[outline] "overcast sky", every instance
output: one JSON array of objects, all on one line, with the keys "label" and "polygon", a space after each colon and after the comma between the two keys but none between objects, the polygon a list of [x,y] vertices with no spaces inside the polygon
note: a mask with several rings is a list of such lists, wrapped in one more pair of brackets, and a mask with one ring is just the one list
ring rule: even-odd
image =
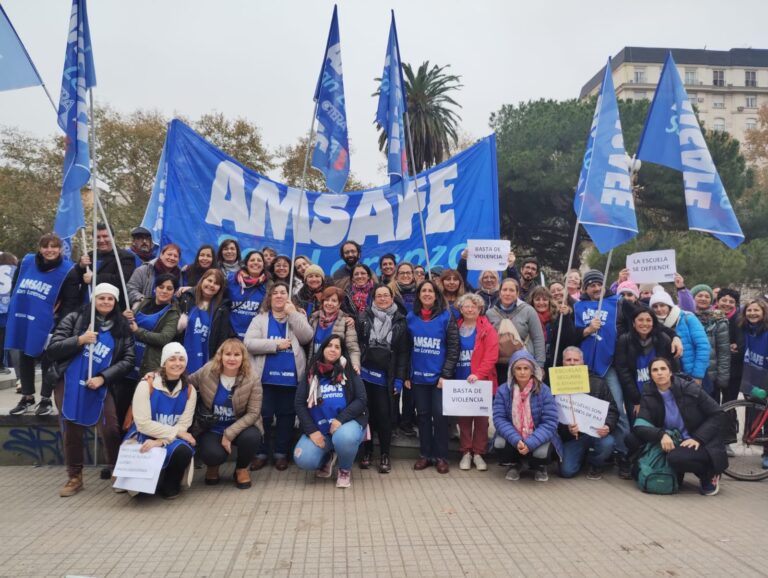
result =
[{"label": "overcast sky", "polygon": [[[582,85],[625,45],[642,46],[724,49],[736,47],[768,48],[765,30],[768,5],[764,0],[724,2],[720,0],[675,0],[607,1],[417,0],[381,2],[339,0],[339,18],[352,169],[363,181],[382,185],[386,180],[373,121],[376,103],[371,95],[377,88],[373,79],[382,73],[391,9],[395,9],[402,60],[416,66],[425,60],[442,65],[450,64],[452,72],[461,76],[464,87],[455,97],[461,105],[462,129],[475,138],[489,134],[488,117],[502,105],[541,98],[564,99],[577,97]],[[313,109],[312,97],[324,51],[333,5],[332,0],[215,0],[90,0],[88,7],[97,76],[96,101],[126,113],[139,108],[154,108],[169,116],[177,113],[192,118],[216,110],[231,118],[242,116],[261,127],[268,148],[291,144],[307,133]],[[71,0],[3,0],[2,4],[26,46],[57,104]],[[14,125],[42,137],[57,131],[54,112],[40,87],[0,93],[0,124]]]}]

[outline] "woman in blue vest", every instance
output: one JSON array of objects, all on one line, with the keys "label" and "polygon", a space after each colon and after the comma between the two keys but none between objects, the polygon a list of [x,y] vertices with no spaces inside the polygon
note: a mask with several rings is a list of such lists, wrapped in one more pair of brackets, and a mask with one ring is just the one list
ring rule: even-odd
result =
[{"label": "woman in blue vest", "polygon": [[[378,471],[383,474],[391,471],[390,451],[392,434],[392,426],[396,410],[396,402],[399,398],[405,380],[408,376],[410,347],[406,319],[395,303],[391,287],[387,285],[375,285],[373,293],[374,300],[372,304],[360,318],[358,325],[358,339],[361,355],[361,376],[365,386],[372,429],[378,434],[380,457]],[[373,450],[373,440],[367,440],[359,467],[366,469],[370,467]]]},{"label": "woman in blue vest", "polygon": [[264,441],[251,465],[251,470],[259,470],[267,464],[273,417],[277,419],[274,431],[274,450],[275,468],[280,471],[287,469],[291,438],[295,416],[294,401],[297,385],[305,378],[306,366],[305,346],[312,341],[313,331],[303,312],[297,310],[289,298],[287,284],[279,282],[272,285],[262,305],[262,311],[252,321],[245,336],[244,343],[248,351],[253,357],[252,361],[255,377],[261,381],[263,389],[262,415],[264,424]]},{"label": "woman in blue vest", "polygon": [[449,472],[448,455],[448,420],[443,416],[442,399],[443,379],[452,379],[459,354],[459,336],[456,321],[446,307],[436,283],[426,279],[419,285],[412,312],[407,315],[407,323],[411,341],[411,366],[410,379],[406,380],[405,387],[412,390],[418,417],[420,456],[414,466],[414,470],[423,470],[434,464],[438,472],[444,474]]},{"label": "woman in blue vest", "polygon": [[417,291],[417,285],[415,279],[414,266],[409,262],[402,262],[397,265],[394,277],[390,284],[395,296],[395,301],[403,314],[405,315],[413,310],[413,303],[416,297]]},{"label": "woman in blue vest", "polygon": [[351,368],[342,337],[334,334],[324,340],[308,372],[307,379],[300,382],[295,395],[295,409],[303,433],[294,450],[294,459],[299,469],[316,470],[316,477],[323,478],[331,477],[334,465],[338,459],[337,488],[348,488],[351,484],[351,468],[363,438],[368,420],[366,390],[360,377]]},{"label": "woman in blue vest", "polygon": [[142,445],[141,451],[145,452],[155,447],[165,447],[166,453],[156,492],[166,499],[176,498],[180,493],[182,481],[191,484],[192,472],[191,463],[197,442],[189,432],[194,416],[197,394],[190,383],[186,372],[187,354],[182,344],[171,342],[162,349],[160,369],[148,375],[137,385],[132,404],[133,423],[126,435],[126,440],[134,440]]},{"label": "woman in blue vest", "polygon": [[350,283],[344,291],[344,301],[342,305],[345,312],[351,315],[357,320],[366,310],[371,305],[373,298],[373,290],[374,284],[372,271],[368,266],[362,263],[358,263],[352,269]]},{"label": "woman in blue vest", "polygon": [[142,265],[134,271],[127,283],[129,301],[132,306],[148,297],[152,297],[155,284],[155,277],[162,274],[172,274],[177,280],[177,284],[181,279],[181,270],[178,265],[181,259],[181,248],[173,243],[169,243],[161,249],[157,258]]},{"label": "woman in blue vest", "polygon": [[323,291],[330,286],[324,275],[322,268],[320,266],[312,264],[305,269],[304,276],[304,282],[301,288],[294,296],[293,301],[297,308],[303,310],[308,318],[321,307]]},{"label": "woman in blue vest", "polygon": [[184,266],[182,270],[181,286],[178,292],[179,294],[189,291],[193,291],[205,272],[212,268],[217,268],[217,264],[215,258],[215,250],[213,246],[206,244],[199,248],[192,264]]},{"label": "woman in blue vest", "polygon": [[197,432],[199,458],[207,467],[205,478],[206,485],[214,485],[219,483],[219,468],[231,453],[234,445],[237,449],[234,477],[236,485],[239,489],[251,488],[251,479],[248,467],[261,444],[263,427],[261,414],[262,400],[262,385],[253,375],[249,357],[243,343],[235,338],[230,338],[223,343],[211,361],[190,376],[190,382],[198,391],[199,403],[215,416],[216,421],[207,431]]},{"label": "woman in blue vest", "polygon": [[355,318],[351,315],[341,310],[341,303],[344,297],[344,291],[338,287],[330,286],[323,291],[321,308],[313,313],[309,320],[314,333],[313,340],[307,349],[309,362],[311,364],[316,353],[326,338],[332,334],[341,335],[353,369],[360,374],[360,350],[357,336]]},{"label": "woman in blue vest", "polygon": [[[114,467],[120,443],[120,425],[117,418],[112,387],[119,386],[134,366],[134,342],[128,323],[118,310],[119,290],[110,284],[104,283],[95,286],[94,297],[96,315],[92,325],[90,304],[62,319],[51,338],[47,351],[50,358],[55,363],[54,372],[57,377],[55,391],[56,403],[61,412],[65,459],[69,480],[59,493],[63,497],[72,496],[83,488],[82,472],[84,457],[83,436],[87,428],[96,425],[100,432],[109,465]],[[93,353],[92,371],[89,379],[89,360],[91,349]]]},{"label": "woman in blue vest", "polygon": [[[21,384],[22,399],[10,412],[11,416],[23,414],[34,406],[35,396],[35,365],[42,361],[44,375],[48,365],[47,359],[43,354],[46,341],[57,322],[70,312],[77,310],[81,303],[79,274],[73,262],[63,256],[61,239],[56,234],[46,234],[40,238],[38,252],[26,255],[15,272],[14,287],[9,306],[4,349],[20,350],[20,357],[18,371]],[[35,410],[36,415],[49,415],[52,411],[51,395],[55,384],[47,379],[43,379],[40,402]]]},{"label": "woman in blue vest", "polygon": [[210,360],[223,342],[234,335],[230,322],[230,302],[227,296],[227,284],[223,273],[217,268],[205,272],[193,293],[185,293],[182,300],[182,308],[184,312],[179,321],[178,330],[184,332],[182,341],[188,356],[188,371],[195,372]]},{"label": "woman in blue vest", "polygon": [[[747,301],[740,324],[740,328],[743,334],[744,350],[743,370],[741,380],[741,390],[743,394],[765,399],[768,388],[768,302],[762,299],[754,299]],[[763,469],[768,469],[768,446],[763,446],[762,463]],[[745,419],[751,424],[754,416],[750,415]]]},{"label": "woman in blue vest", "polygon": [[226,276],[237,273],[241,267],[241,250],[238,242],[234,239],[226,239],[220,243],[216,256],[217,265]]},{"label": "woman in blue vest", "polygon": [[230,321],[233,329],[239,338],[243,339],[251,322],[256,316],[271,284],[265,268],[264,257],[260,251],[252,250],[246,254],[242,267],[237,273],[228,275],[228,296],[232,304],[231,309]]}]

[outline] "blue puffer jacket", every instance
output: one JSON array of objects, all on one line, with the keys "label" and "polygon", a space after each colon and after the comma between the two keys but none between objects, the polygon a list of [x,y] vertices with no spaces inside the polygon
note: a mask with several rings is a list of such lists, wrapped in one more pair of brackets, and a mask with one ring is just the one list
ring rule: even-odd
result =
[{"label": "blue puffer jacket", "polygon": [[557,452],[559,457],[562,456],[562,442],[557,432],[558,424],[558,415],[557,404],[547,384],[541,384],[539,393],[530,395],[531,412],[535,428],[532,434],[526,439],[522,438],[512,422],[512,397],[509,385],[505,383],[499,387],[493,403],[493,420],[497,434],[504,438],[508,444],[515,446],[520,440],[524,441],[532,452],[546,442],[551,442]]},{"label": "blue puffer jacket", "polygon": [[697,317],[692,313],[681,311],[679,320],[674,329],[683,344],[682,366],[683,372],[698,380],[704,378],[709,367],[710,345],[706,331]]}]

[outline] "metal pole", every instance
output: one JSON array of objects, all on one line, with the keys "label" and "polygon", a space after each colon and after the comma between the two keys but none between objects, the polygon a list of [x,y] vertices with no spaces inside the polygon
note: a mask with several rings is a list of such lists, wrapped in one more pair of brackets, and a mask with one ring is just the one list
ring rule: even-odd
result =
[{"label": "metal pole", "polygon": [[47,97],[51,104],[57,116],[58,116],[58,108],[55,104],[49,91],[48,90],[47,86],[45,84],[41,84],[42,87],[45,92]]},{"label": "metal pole", "polygon": [[124,297],[125,297],[127,309],[130,309],[130,302],[128,296],[126,283],[120,259],[119,251],[114,238],[104,209],[102,205],[97,191],[94,190],[94,197],[103,220],[107,227],[107,231],[112,245],[116,261]]},{"label": "metal pole", "polygon": [[[91,167],[91,185],[93,206],[92,209],[92,223],[93,243],[92,247],[94,263],[91,284],[91,321],[89,331],[95,331],[95,290],[97,282],[97,274],[95,262],[97,257],[97,211],[96,188],[96,168],[95,151],[96,147],[95,132],[95,124],[93,92],[91,87],[89,94],[91,141],[90,145]],[[94,345],[90,343],[89,350],[88,379],[90,380],[93,375],[93,355]],[[98,429],[94,427],[94,465],[98,465]]]},{"label": "metal pole", "polygon": [[294,220],[294,226],[290,273],[289,282],[289,290],[288,295],[291,300],[292,294],[295,272],[294,263],[296,257],[297,243],[297,239],[299,232],[300,221],[304,195],[308,188],[306,180],[310,149],[314,133],[314,127],[319,101],[315,101],[315,104],[309,131],[303,168],[302,175],[302,185],[305,191],[301,191],[297,213]]},{"label": "metal pole", "polygon": [[610,266],[612,256],[613,252],[613,249],[611,249],[608,254],[606,266],[604,273],[603,291],[602,292],[598,304],[597,315],[599,315],[601,311],[603,301],[605,294],[605,289],[608,285],[608,274]]},{"label": "metal pole", "polygon": [[[583,200],[579,208],[579,214],[576,221],[568,263],[568,267],[566,271],[566,278],[569,271],[572,267],[576,247],[577,243],[578,231],[584,203]],[[563,316],[561,312],[559,315],[558,326],[556,341],[554,352],[554,357],[553,366],[556,367],[558,360],[558,354],[561,337],[563,321]],[[568,296],[567,291],[567,278],[564,284],[565,286],[561,306],[565,304]]]},{"label": "metal pole", "polygon": [[413,174],[414,193],[416,196],[419,217],[419,221],[421,230],[426,262],[428,278],[431,278],[431,267],[427,242],[425,226],[422,212],[422,208],[417,185],[415,163],[413,149],[413,143],[410,126],[409,115],[406,109],[405,116],[407,137],[410,144],[408,147],[410,153],[411,167]]}]

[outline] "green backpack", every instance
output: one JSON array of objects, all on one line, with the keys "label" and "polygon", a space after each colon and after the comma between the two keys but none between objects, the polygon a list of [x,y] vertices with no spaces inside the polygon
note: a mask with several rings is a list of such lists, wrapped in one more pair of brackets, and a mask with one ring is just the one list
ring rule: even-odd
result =
[{"label": "green backpack", "polygon": [[[643,492],[664,495],[673,494],[678,491],[678,477],[667,461],[667,455],[661,448],[659,443],[648,443],[644,447],[638,460],[638,486]],[[681,436],[678,430],[667,430],[668,433],[677,447],[681,442]],[[634,421],[634,426],[654,427],[652,423],[640,418]]]}]

